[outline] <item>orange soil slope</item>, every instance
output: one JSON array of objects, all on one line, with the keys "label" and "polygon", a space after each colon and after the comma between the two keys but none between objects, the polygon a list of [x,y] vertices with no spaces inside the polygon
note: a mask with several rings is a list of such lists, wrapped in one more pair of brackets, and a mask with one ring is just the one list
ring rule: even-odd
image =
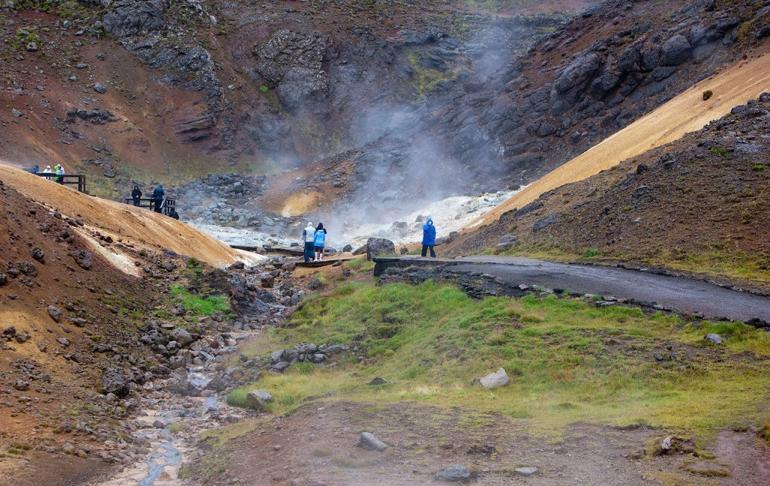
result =
[{"label": "orange soil slope", "polygon": [[[702,81],[647,115],[534,182],[476,222],[474,226],[490,224],[506,212],[523,207],[544,193],[566,184],[582,180],[617,165],[623,161],[680,138],[686,134],[701,129],[710,122],[727,114],[734,107],[756,98],[763,92],[770,91],[770,54],[738,63],[713,76]],[[703,93],[708,90],[712,91],[713,95],[708,101],[703,101]]]},{"label": "orange soil slope", "polygon": [[120,238],[136,245],[151,247],[155,249],[169,249],[181,255],[190,256],[214,266],[226,266],[238,260],[247,262],[257,257],[233,249],[221,242],[183,223],[152,211],[86,195],[10,166],[0,164],[0,178],[7,184],[26,196],[56,209],[67,216],[79,218],[86,224],[111,235],[116,239]]}]

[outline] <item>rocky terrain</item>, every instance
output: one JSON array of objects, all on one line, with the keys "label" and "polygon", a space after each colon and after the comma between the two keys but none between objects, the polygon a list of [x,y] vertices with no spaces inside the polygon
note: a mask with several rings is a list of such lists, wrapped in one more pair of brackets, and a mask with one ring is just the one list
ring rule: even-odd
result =
[{"label": "rocky terrain", "polygon": [[581,182],[567,185],[545,194],[525,207],[507,213],[497,222],[466,241],[457,243],[453,251],[465,253],[487,247],[500,252],[553,251],[595,260],[621,261],[631,265],[655,265],[717,276],[767,291],[770,248],[767,237],[770,214],[767,191],[770,150],[766,133],[770,126],[770,95],[764,94],[759,99],[733,109],[731,114],[678,141],[652,151]]},{"label": "rocky terrain", "polygon": [[[98,176],[93,191],[122,197],[132,181],[148,184],[159,179],[176,186],[205,173],[255,172],[261,174],[298,167],[302,181],[272,200],[271,210],[279,215],[316,211],[327,215],[346,212],[346,219],[387,218],[405,209],[403,194],[423,194],[408,205],[417,205],[455,193],[472,193],[530,182],[763,42],[768,32],[768,8],[760,2],[555,2],[494,3],[479,9],[455,1],[438,8],[430,2],[273,2],[257,5],[186,2],[179,3],[124,1],[108,4],[64,2],[48,5],[13,3],[3,8],[3,34],[14,41],[4,45],[7,112],[0,119],[4,129],[4,158],[28,165],[64,160],[65,167]],[[230,205],[231,191],[206,177],[176,194],[189,202],[191,220],[202,212],[198,191]],[[256,228],[262,215],[248,216],[235,204],[235,217],[220,212],[207,222]],[[257,200],[265,185],[244,182],[243,199]],[[286,188],[282,176],[265,182]]]}]

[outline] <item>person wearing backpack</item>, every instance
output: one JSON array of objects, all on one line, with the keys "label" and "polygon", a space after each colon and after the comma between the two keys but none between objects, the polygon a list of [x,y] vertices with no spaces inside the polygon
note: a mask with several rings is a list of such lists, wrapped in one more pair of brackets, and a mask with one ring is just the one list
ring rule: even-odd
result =
[{"label": "person wearing backpack", "polygon": [[327,231],[324,227],[322,223],[319,223],[314,233],[314,239],[315,261],[321,261],[323,256]]},{"label": "person wearing backpack", "polygon": [[165,195],[165,192],[162,184],[158,184],[153,191],[153,195],[154,211],[158,213],[162,213],[162,207]]}]

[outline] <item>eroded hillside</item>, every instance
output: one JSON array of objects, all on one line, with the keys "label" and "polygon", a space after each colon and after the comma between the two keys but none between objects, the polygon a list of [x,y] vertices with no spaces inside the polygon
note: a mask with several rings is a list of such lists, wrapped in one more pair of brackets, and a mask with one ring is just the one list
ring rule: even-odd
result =
[{"label": "eroded hillside", "polygon": [[490,247],[504,253],[544,253],[563,258],[581,257],[591,260],[623,261],[637,265],[655,265],[716,276],[766,290],[770,287],[770,248],[768,244],[770,225],[769,173],[770,149],[767,132],[770,127],[770,95],[764,93],[759,99],[733,108],[732,113],[677,141],[647,152],[587,179],[551,190],[525,206],[507,212],[498,220],[465,241],[455,243],[454,251],[462,253]]}]

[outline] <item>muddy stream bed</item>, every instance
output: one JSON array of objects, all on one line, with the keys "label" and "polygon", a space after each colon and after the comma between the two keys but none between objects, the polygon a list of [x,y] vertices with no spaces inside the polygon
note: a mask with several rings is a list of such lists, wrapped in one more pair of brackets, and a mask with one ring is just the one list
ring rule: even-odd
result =
[{"label": "muddy stream bed", "polygon": [[[179,472],[184,462],[188,460],[202,432],[244,419],[248,413],[244,410],[226,405],[224,394],[218,394],[205,388],[218,372],[217,365],[237,351],[237,345],[226,348],[217,358],[202,365],[187,367],[187,380],[191,388],[199,391],[201,396],[185,396],[167,390],[168,380],[149,383],[143,388],[141,401],[142,411],[132,421],[135,427],[133,439],[144,445],[145,454],[134,463],[126,466],[106,480],[94,482],[91,486],[169,486],[185,484],[184,480],[179,478]],[[260,331],[247,331],[231,335],[239,343],[253,336]]]}]

